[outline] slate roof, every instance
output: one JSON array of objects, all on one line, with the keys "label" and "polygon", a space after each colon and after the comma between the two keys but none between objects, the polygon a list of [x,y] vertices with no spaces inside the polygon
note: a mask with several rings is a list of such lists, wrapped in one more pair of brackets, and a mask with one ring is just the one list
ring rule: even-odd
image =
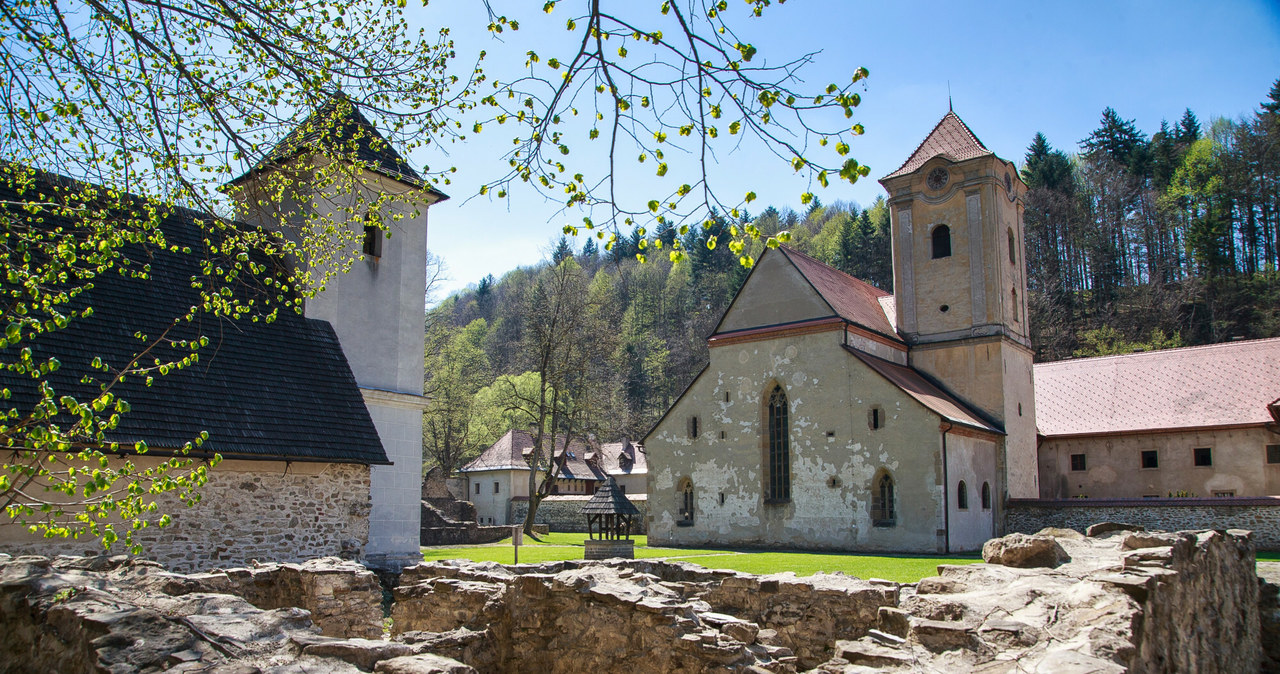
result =
[{"label": "slate roof", "polygon": [[884,180],[913,173],[929,160],[940,155],[953,162],[957,162],[993,154],[982,143],[963,121],[952,110],[947,113],[921,143],[907,160],[897,170],[881,179]]},{"label": "slate roof", "polygon": [[846,350],[923,405],[949,422],[980,430],[1003,435],[1003,431],[985,420],[981,415],[960,401],[936,386],[917,371],[912,368],[891,362],[846,346]]},{"label": "slate roof", "polygon": [[[107,439],[131,447],[139,440],[158,451],[180,448],[204,430],[211,435],[202,449],[236,459],[280,459],[369,464],[389,463],[333,328],[327,323],[283,310],[273,324],[207,317],[172,330],[170,339],[193,339],[202,334],[210,339],[195,365],[157,377],[149,388],[139,377],[128,379],[113,390],[132,407]],[[158,338],[173,320],[199,301],[191,283],[207,250],[204,231],[194,222],[211,216],[181,209],[163,221],[160,226],[170,244],[192,247],[192,254],[172,253],[152,246],[130,245],[122,250],[130,260],[150,265],[150,280],[133,279],[114,272],[99,275],[77,302],[94,307],[94,314],[28,343],[38,361],[55,356],[63,366],[48,378],[58,394],[70,394],[87,401],[99,389],[79,381],[84,374],[103,375],[89,367],[95,356],[116,367],[127,364],[144,346],[134,332]],[[31,379],[4,382],[13,390],[14,400],[0,407],[28,411],[37,397]],[[76,222],[63,218],[45,218],[41,226],[75,229]],[[0,200],[24,201],[8,184],[0,183]],[[69,179],[42,173],[42,188],[54,181],[73,185]],[[148,355],[164,359],[178,352],[160,348]]]},{"label": "slate roof", "polygon": [[839,317],[898,342],[903,342],[887,317],[881,301],[885,298],[892,298],[892,294],[825,264],[816,259],[787,246],[781,246],[777,249],[789,260]]},{"label": "slate roof", "polygon": [[647,458],[642,448],[629,441],[625,440],[621,442],[603,444],[597,454],[599,467],[606,475],[638,475],[647,474]]},{"label": "slate roof", "polygon": [[[355,104],[341,96],[335,96],[331,102],[315,111],[270,150],[252,169],[230,181],[228,185],[234,185],[321,145],[356,141],[355,158],[369,170],[412,186],[428,190],[444,199],[448,197],[429,185],[421,176],[391,145],[360,111]],[[339,107],[347,103],[344,111]]]},{"label": "slate roof", "polygon": [[639,509],[633,504],[619,488],[614,478],[610,477],[597,487],[595,493],[582,508],[580,512],[587,515],[604,514],[635,515],[640,513]]},{"label": "slate roof", "polygon": [[1038,433],[1048,437],[1185,429],[1218,426],[1260,425],[1274,422],[1269,406],[1280,394],[1280,337],[1132,354],[1035,364],[1034,371]]},{"label": "slate roof", "polygon": [[[501,470],[513,470],[528,471],[529,466],[525,458],[534,449],[534,438],[531,433],[521,430],[510,430],[477,457],[458,470],[462,473]],[[569,454],[564,460],[564,465],[557,477],[564,479],[602,480],[608,477],[586,458],[593,451],[587,444],[577,439],[569,445]],[[564,436],[556,438],[556,457],[561,456],[565,452]]]}]

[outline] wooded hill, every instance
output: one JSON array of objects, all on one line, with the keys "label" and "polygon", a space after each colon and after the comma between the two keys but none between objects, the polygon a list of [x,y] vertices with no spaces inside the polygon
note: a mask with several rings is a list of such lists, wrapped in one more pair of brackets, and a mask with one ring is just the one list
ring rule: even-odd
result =
[{"label": "wooded hill", "polygon": [[[550,262],[489,278],[441,303],[427,315],[426,388],[433,401],[423,429],[427,461],[454,470],[512,426],[607,439],[640,439],[708,361],[706,339],[749,271],[725,246],[729,227],[753,224],[766,236],[785,230],[792,234],[788,245],[892,292],[889,214],[882,197],[865,209],[849,203],[814,204],[804,213],[775,208],[687,233],[681,240],[690,258],[678,266],[653,253],[643,265],[636,260],[642,237],[635,231],[605,251],[594,238],[579,246],[562,237]],[[1037,361],[1280,336],[1280,84],[1278,79],[1258,111],[1237,120],[1216,119],[1204,128],[1190,110],[1149,136],[1109,107],[1075,154],[1055,149],[1041,133],[1033,137],[1020,169],[1028,188],[1025,215],[1031,329]],[[668,249],[679,233],[668,228],[657,233]],[[744,252],[758,258],[761,243]]]}]

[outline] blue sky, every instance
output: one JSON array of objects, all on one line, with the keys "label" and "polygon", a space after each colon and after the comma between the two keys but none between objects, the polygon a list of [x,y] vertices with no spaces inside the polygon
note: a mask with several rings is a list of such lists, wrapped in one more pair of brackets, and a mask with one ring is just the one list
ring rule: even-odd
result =
[{"label": "blue sky", "polygon": [[[947,110],[948,82],[955,110],[987,146],[1003,158],[1019,162],[1036,131],[1044,132],[1054,146],[1070,151],[1094,128],[1107,105],[1150,135],[1164,118],[1174,123],[1188,107],[1207,125],[1215,117],[1237,118],[1254,111],[1280,73],[1280,4],[1274,1],[1152,2],[877,2],[795,0],[767,9],[764,18],[736,22],[766,60],[818,50],[810,83],[845,82],[859,65],[871,70],[853,121],[863,123],[867,133],[852,143],[852,156],[871,167],[871,179],[813,189],[824,204],[842,200],[868,204],[883,192],[875,180],[897,168]],[[499,159],[511,136],[485,131],[445,157],[420,149],[409,159],[418,165],[457,165],[453,184],[443,189],[454,197],[430,210],[429,248],[446,261],[448,278],[441,295],[544,258],[566,222],[577,222],[581,215],[557,214],[558,206],[529,191],[515,191],[510,200],[468,199],[482,182],[501,174],[506,164]],[[523,62],[525,48],[533,47],[546,58],[568,48],[562,29],[568,3],[548,20],[533,0],[495,4],[495,9],[521,21],[522,29],[504,43],[494,43],[485,31],[486,15],[477,0],[434,0],[426,12],[419,10],[411,19],[428,28],[451,25],[463,64],[479,49],[487,49],[491,73]],[[727,193],[758,192],[757,211],[769,204],[800,210],[799,194],[810,188],[786,164],[749,149],[722,158],[714,176]],[[731,0],[730,11],[745,13],[742,0]]]}]

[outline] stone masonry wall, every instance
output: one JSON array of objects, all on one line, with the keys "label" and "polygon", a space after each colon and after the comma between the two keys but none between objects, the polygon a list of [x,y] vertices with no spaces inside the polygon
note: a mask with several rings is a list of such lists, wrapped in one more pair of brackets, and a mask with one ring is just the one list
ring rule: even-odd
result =
[{"label": "stone masonry wall", "polygon": [[[545,524],[549,526],[550,531],[563,532],[587,533],[586,517],[580,511],[591,496],[549,496],[539,504],[535,519],[536,524]],[[648,511],[648,499],[632,496],[627,496],[640,511],[633,521],[632,534],[645,534]],[[528,509],[528,502],[524,500],[513,500],[510,505],[510,521],[516,523],[523,522]]]},{"label": "stone masonry wall", "polygon": [[[370,496],[370,472],[368,466],[341,464],[295,464],[227,461],[213,471],[199,504],[189,509],[165,494],[158,498],[159,511],[170,514],[174,522],[166,528],[151,527],[141,531],[137,537],[144,547],[143,557],[154,560],[175,571],[193,571],[249,565],[253,561],[291,562],[326,556],[357,558],[367,542],[369,531]],[[0,541],[0,553],[48,555],[94,555],[103,552],[95,541],[49,540],[31,537],[15,525],[5,525]]]},{"label": "stone masonry wall", "polygon": [[1011,499],[1007,510],[1006,525],[1008,533],[1034,533],[1048,527],[1068,529],[1084,532],[1090,525],[1100,522],[1117,522],[1138,525],[1150,530],[1171,531],[1194,529],[1240,529],[1252,531],[1255,545],[1258,550],[1280,551],[1280,497],[1249,497],[1245,498],[1167,498],[1145,499]]}]

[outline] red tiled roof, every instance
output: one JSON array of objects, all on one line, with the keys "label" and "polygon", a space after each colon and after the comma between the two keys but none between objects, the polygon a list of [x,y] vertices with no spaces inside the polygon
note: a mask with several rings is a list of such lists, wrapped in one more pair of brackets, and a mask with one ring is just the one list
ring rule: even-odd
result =
[{"label": "red tiled roof", "polygon": [[909,174],[917,170],[926,162],[934,157],[941,156],[955,162],[992,154],[953,111],[949,111],[898,170],[886,176],[882,180]]},{"label": "red tiled roof", "polygon": [[844,319],[899,342],[902,342],[889,320],[880,299],[893,296],[889,293],[827,265],[788,246],[782,246],[777,249],[787,257],[837,315]]},{"label": "red tiled roof", "polygon": [[846,346],[845,349],[920,403],[946,420],[950,422],[1002,435],[1002,431],[986,422],[975,412],[969,409],[966,405],[935,386],[914,369],[882,359]]},{"label": "red tiled roof", "polygon": [[1262,424],[1273,421],[1267,405],[1280,394],[1280,338],[1276,338],[1124,355],[1044,363],[1034,365],[1037,427],[1040,434],[1047,436],[1083,435],[1231,425]]}]

